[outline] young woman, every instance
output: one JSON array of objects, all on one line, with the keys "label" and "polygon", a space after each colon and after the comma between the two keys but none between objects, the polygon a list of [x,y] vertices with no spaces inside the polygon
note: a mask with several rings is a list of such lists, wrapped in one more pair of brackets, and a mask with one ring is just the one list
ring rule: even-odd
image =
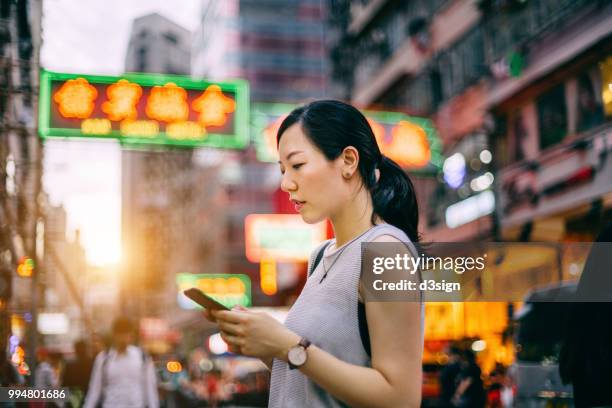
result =
[{"label": "young woman", "polygon": [[363,302],[360,272],[361,242],[417,242],[418,208],[412,183],[397,164],[382,155],[366,118],[355,108],[342,102],[325,100],[314,102],[294,110],[281,124],[277,137],[282,177],[281,188],[288,193],[305,222],[314,224],[329,218],[333,225],[335,238],[318,247],[311,256],[309,268],[319,251],[324,250],[322,257],[282,325],[267,314],[240,309],[214,312],[206,316],[218,322],[223,338],[234,352],[262,359],[272,370],[269,406],[286,408],[299,407],[419,407],[421,399],[423,334],[422,305],[417,302]]}]

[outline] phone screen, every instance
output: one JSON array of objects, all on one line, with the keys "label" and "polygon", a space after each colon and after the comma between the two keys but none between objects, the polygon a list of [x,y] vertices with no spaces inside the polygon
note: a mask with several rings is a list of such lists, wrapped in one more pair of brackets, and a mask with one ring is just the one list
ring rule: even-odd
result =
[{"label": "phone screen", "polygon": [[196,288],[190,288],[183,292],[186,296],[198,304],[202,306],[207,309],[214,310],[231,310],[215,300],[198,289]]}]

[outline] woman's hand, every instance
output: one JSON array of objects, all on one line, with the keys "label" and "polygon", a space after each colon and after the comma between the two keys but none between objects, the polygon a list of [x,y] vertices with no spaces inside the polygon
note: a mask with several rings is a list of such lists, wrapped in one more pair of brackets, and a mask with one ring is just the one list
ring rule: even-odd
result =
[{"label": "woman's hand", "polygon": [[213,323],[217,323],[216,318],[214,317],[209,309],[204,309],[202,313],[206,319],[207,320]]},{"label": "woman's hand", "polygon": [[211,315],[215,318],[221,330],[221,336],[230,348],[230,351],[239,353],[243,355],[265,359],[270,359],[274,358],[286,360],[289,348],[298,343],[300,337],[266,313],[253,312],[241,307],[237,307],[229,311],[211,311]]}]

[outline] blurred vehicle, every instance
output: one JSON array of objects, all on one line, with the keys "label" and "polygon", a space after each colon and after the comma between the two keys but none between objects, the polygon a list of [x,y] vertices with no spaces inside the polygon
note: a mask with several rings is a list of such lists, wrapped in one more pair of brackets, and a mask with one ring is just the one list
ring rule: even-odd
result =
[{"label": "blurred vehicle", "polygon": [[562,404],[566,403],[570,404],[572,399],[572,390],[571,385],[563,385],[559,373],[558,357],[561,347],[568,309],[570,305],[568,301],[576,290],[577,284],[573,282],[538,288],[530,292],[525,298],[524,305],[515,315],[515,320],[518,325],[516,333],[516,361],[511,367],[509,373],[517,387],[517,406],[526,406],[530,407],[545,406],[551,403]]}]

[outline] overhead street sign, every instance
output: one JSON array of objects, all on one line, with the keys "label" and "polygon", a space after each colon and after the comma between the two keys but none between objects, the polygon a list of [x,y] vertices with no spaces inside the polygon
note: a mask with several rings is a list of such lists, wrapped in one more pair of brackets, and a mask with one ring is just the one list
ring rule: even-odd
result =
[{"label": "overhead street sign", "polygon": [[183,76],[131,73],[120,76],[87,75],[51,72],[43,70],[41,74],[39,133],[42,138],[56,137],[117,139],[123,144],[169,145],[187,147],[245,148],[249,143],[248,124],[249,113],[248,94],[248,83],[242,80],[214,82]]}]

